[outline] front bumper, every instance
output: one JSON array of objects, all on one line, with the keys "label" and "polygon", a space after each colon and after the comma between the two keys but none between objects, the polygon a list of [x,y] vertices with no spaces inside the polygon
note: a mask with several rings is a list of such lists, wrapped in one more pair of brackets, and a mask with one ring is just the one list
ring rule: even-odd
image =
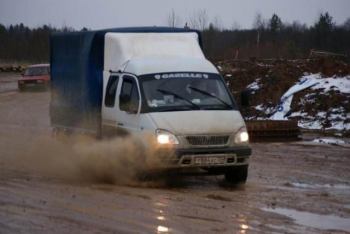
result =
[{"label": "front bumper", "polygon": [[47,80],[40,80],[40,82],[37,81],[39,80],[19,80],[18,83],[18,88],[20,89],[31,88],[35,89],[36,88],[48,88],[50,84],[51,83]]},{"label": "front bumper", "polygon": [[249,157],[252,152],[251,148],[248,146],[235,146],[237,147],[213,148],[202,148],[180,149],[176,149],[172,151],[172,153],[163,153],[159,154],[162,155],[161,159],[165,167],[175,168],[192,167],[202,168],[221,167],[232,166],[249,165]]}]

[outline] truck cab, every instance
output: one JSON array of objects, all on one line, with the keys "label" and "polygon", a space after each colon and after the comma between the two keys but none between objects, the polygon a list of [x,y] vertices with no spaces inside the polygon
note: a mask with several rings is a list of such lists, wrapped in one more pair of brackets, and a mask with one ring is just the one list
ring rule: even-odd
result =
[{"label": "truck cab", "polygon": [[[248,135],[244,121],[233,98],[228,89],[223,78],[213,64],[206,60],[198,44],[198,39],[195,33],[161,34],[145,35],[141,34],[107,33],[105,41],[105,61],[115,61],[105,65],[103,80],[102,121],[102,135],[111,137],[124,133],[153,135],[157,145],[172,149],[168,156],[166,167],[185,168],[200,168],[212,173],[225,174],[228,181],[237,183],[246,182],[250,151]],[[119,58],[113,58],[117,54]]]}]

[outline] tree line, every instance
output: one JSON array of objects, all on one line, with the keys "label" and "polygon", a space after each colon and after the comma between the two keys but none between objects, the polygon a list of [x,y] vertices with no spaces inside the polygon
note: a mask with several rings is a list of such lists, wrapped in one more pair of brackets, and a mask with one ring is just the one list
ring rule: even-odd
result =
[{"label": "tree line", "polygon": [[[69,32],[76,31],[72,28],[68,27],[63,27],[59,29],[48,25],[44,25],[40,27],[34,28],[30,28],[21,23],[22,24],[11,25],[6,27],[0,23],[0,62],[26,62],[49,62],[49,38],[51,33],[58,32]],[[86,28],[82,29],[86,31]]]},{"label": "tree line", "polygon": [[[336,25],[332,17],[329,13],[321,13],[316,21],[314,25],[308,26],[297,22],[289,23],[285,23],[278,15],[274,14],[269,19],[265,19],[259,14],[257,14],[251,29],[240,29],[237,23],[232,29],[226,29],[221,26],[220,18],[215,18],[210,22],[207,14],[205,10],[200,10],[191,16],[188,22],[180,26],[181,19],[176,14],[172,9],[167,19],[167,25],[171,27],[185,27],[197,29],[203,32],[203,48],[206,55],[209,59],[215,60],[259,58],[285,58],[290,59],[303,58],[307,57],[311,49],[322,50],[348,55],[350,54],[350,18],[340,25]],[[0,24],[0,61],[5,62],[49,62],[49,37],[52,32],[63,32],[78,31],[70,27],[56,28],[49,25],[45,25],[35,28],[30,28],[22,24],[6,26]],[[80,30],[87,30],[86,27]]]},{"label": "tree line", "polygon": [[203,30],[204,48],[206,55],[210,58],[215,60],[232,59],[263,58],[284,58],[288,59],[307,58],[311,50],[317,50],[326,51],[343,55],[350,55],[350,18],[340,25],[336,25],[329,13],[325,12],[320,14],[314,25],[307,26],[298,22],[288,23],[284,23],[278,15],[274,14],[268,19],[263,19],[260,14],[257,15],[252,29],[221,29],[213,23],[209,23],[207,27]]}]

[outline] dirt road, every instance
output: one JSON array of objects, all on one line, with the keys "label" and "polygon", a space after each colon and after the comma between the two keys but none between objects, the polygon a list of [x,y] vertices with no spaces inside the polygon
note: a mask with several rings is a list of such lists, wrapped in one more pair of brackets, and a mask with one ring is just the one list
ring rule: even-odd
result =
[{"label": "dirt road", "polygon": [[[50,92],[17,92],[15,80],[18,76],[11,74],[0,74],[0,233],[186,233],[350,233],[350,148],[341,146],[327,145],[311,145],[300,143],[282,143],[254,144],[248,181],[244,187],[231,188],[224,185],[222,176],[172,178],[166,183],[124,183],[106,184],[76,179],[63,175],[71,173],[69,158],[56,153],[61,149],[52,144],[53,140],[41,141],[42,137],[49,140],[50,134],[48,111]],[[24,170],[23,164],[37,165],[48,169],[35,172]],[[28,151],[43,153],[39,158]],[[55,161],[55,157],[62,157],[66,162]],[[41,151],[33,151],[33,147],[38,147]]]}]

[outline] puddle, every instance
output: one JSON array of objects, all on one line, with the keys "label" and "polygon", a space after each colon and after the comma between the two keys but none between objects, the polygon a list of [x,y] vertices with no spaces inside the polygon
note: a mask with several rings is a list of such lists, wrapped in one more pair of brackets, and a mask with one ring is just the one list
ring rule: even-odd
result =
[{"label": "puddle", "polygon": [[169,228],[164,226],[159,226],[161,225],[157,226],[157,233],[168,233],[169,232]]},{"label": "puddle", "polygon": [[342,218],[337,216],[331,215],[321,215],[308,212],[303,212],[295,210],[283,208],[277,208],[273,209],[269,208],[263,208],[262,210],[275,213],[286,216],[293,219],[295,223],[301,225],[319,229],[327,230],[331,230],[350,231],[350,218]]},{"label": "puddle", "polygon": [[293,187],[309,189],[349,189],[350,191],[350,186],[345,184],[315,184],[297,183],[291,183],[292,188]]}]

